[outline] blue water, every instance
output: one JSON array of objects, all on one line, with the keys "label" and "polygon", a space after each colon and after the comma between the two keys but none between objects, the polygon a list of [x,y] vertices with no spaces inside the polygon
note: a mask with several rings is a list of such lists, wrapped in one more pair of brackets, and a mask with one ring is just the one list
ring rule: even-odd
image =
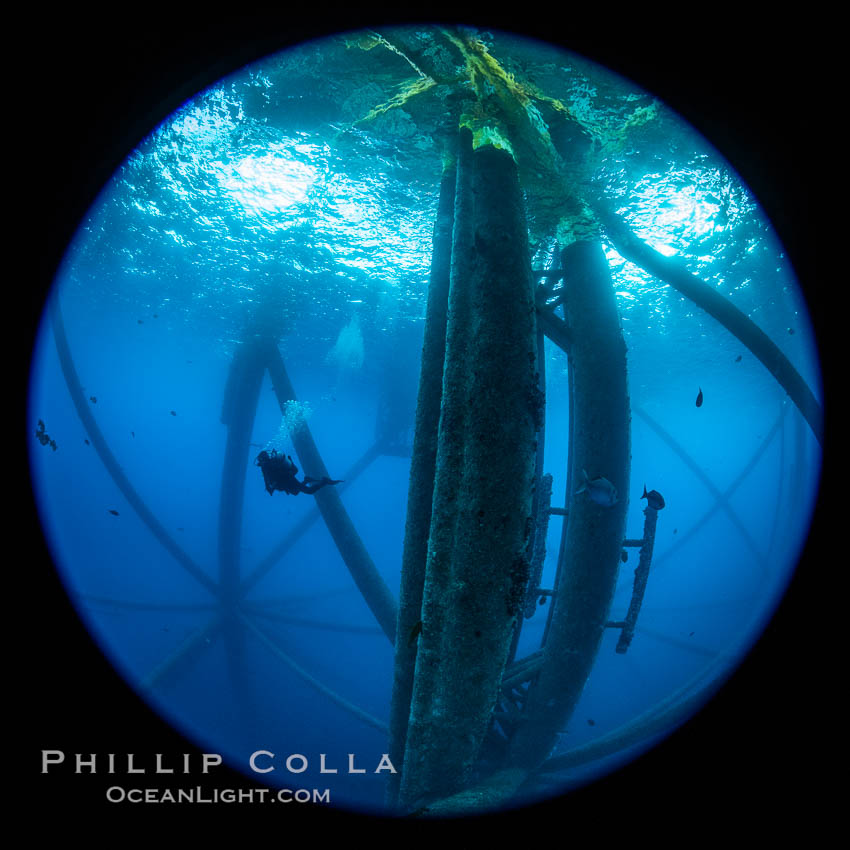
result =
[{"label": "blue water", "polygon": [[[123,472],[166,530],[213,582],[218,576],[219,500],[226,431],[219,418],[228,370],[245,325],[269,291],[275,291],[283,329],[279,347],[330,477],[340,478],[375,442],[377,411],[388,386],[400,388],[391,402],[398,421],[411,427],[438,185],[441,151],[429,134],[431,114],[413,100],[371,125],[355,123],[410,75],[389,50],[378,57],[331,40],[307,45],[233,76],[182,107],[131,155],[95,204],[67,256],[55,288],[86,402]],[[808,529],[820,472],[820,448],[798,411],[752,354],[696,307],[607,248],[628,352],[633,461],[626,537],[642,536],[642,486],[663,492],[652,570],[634,641],[626,655],[615,654],[616,630],[608,630],[590,679],[555,752],[591,743],[686,687],[721,683],[759,634],[785,588]],[[136,689],[209,620],[214,600],[156,541],[106,472],[73,406],[46,317],[32,359],[29,454],[45,534],[72,603],[111,662]],[[618,204],[635,232],[663,253],[678,255],[760,325],[820,395],[818,360],[804,304],[781,246],[732,168],[681,120],[657,104],[658,117],[592,163],[592,179]],[[254,750],[272,750],[278,770],[261,778],[270,785],[329,788],[334,805],[380,810],[385,776],[375,774],[387,737],[321,693],[250,633],[244,638],[244,677],[234,688],[221,636],[201,638],[201,650],[142,696],[201,749],[220,753],[240,771]],[[356,588],[328,532],[319,519],[248,593],[252,620],[297,667],[359,709],[386,724],[392,685],[392,649]],[[243,577],[314,507],[310,496],[267,495],[252,457],[271,443],[294,454],[267,374],[260,392],[246,473],[240,556]],[[553,71],[551,48],[498,35],[490,50],[504,62],[540,63],[537,86],[573,105],[589,128],[624,120],[652,97],[565,53]],[[342,501],[381,576],[397,597],[410,460],[384,454],[344,490]],[[554,476],[553,505],[564,504],[568,417],[566,355],[546,340],[546,470]],[[629,604],[637,551],[622,566],[610,619],[622,619]],[[538,649],[548,605],[524,623],[518,657]],[[617,758],[559,775],[557,788],[571,788],[618,764]],[[542,586],[553,582],[562,520],[551,517]],[[293,777],[282,768],[288,753],[305,754],[310,770]],[[552,240],[541,233],[532,265],[543,265]],[[531,229],[546,213],[529,191]],[[34,436],[39,419],[58,448],[41,445]],[[339,774],[319,774],[321,753]],[[365,774],[347,774],[349,752]],[[373,58],[385,76],[373,83]]]}]

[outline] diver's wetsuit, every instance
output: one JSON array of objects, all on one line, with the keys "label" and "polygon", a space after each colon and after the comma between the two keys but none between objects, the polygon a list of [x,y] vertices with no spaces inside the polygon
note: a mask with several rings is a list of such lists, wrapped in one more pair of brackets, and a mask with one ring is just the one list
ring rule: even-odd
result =
[{"label": "diver's wetsuit", "polygon": [[305,476],[303,482],[297,480],[295,476],[299,470],[290,457],[278,453],[273,449],[270,453],[264,450],[255,458],[255,463],[261,468],[267,492],[272,495],[275,490],[294,495],[299,493],[314,494],[323,487],[340,483],[340,480],[333,480],[326,477],[316,479]]}]

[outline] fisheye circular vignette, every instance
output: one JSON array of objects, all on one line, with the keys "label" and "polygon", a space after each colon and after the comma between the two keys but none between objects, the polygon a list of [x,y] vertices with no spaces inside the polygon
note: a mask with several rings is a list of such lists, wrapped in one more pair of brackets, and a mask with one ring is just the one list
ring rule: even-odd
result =
[{"label": "fisheye circular vignette", "polygon": [[104,654],[146,701],[198,745],[273,787],[328,789],[327,803],[359,811],[439,817],[508,809],[578,788],[632,760],[691,716],[739,662],[763,629],[787,584],[806,534],[817,487],[822,426],[815,342],[797,282],[769,223],[736,173],[711,146],[655,97],[578,55],[509,33],[433,26],[363,30],[305,43],[248,66],[192,98],[130,153],[83,222],[57,277],[34,354],[30,406],[32,472],[46,535],[72,601]]}]

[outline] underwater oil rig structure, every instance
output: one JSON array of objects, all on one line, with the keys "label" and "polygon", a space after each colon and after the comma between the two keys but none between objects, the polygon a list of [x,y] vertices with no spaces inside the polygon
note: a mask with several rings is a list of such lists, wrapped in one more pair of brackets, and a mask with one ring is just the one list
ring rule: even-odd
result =
[{"label": "underwater oil rig structure", "polygon": [[[119,466],[86,403],[65,333],[56,292],[49,305],[61,366],[79,416],[108,473],[159,542],[212,596],[210,620],[150,673],[144,687],[153,688],[177,666],[202,651],[211,633],[223,638],[234,689],[245,678],[245,636],[252,634],[327,697],[387,734],[388,752],[397,772],[390,777],[386,794],[387,811],[437,817],[497,809],[552,772],[609,755],[685,717],[703,700],[711,677],[703,675],[634,721],[586,745],[553,758],[549,757],[583,690],[607,628],[621,631],[616,652],[628,652],[651,566],[659,504],[647,503],[642,537],[626,538],[632,413],[639,415],[692,467],[696,466],[648,414],[630,409],[625,346],[602,238],[624,256],[689,299],[735,335],[780,383],[819,441],[823,430],[822,407],[790,361],[753,322],[714,289],[643,242],[599,199],[585,198],[587,216],[594,221],[554,255],[551,269],[532,269],[523,199],[522,151],[531,149],[532,130],[521,124],[514,94],[491,77],[487,108],[506,127],[519,127],[512,146],[494,142],[454,115],[450,157],[446,157],[434,232],[413,441],[398,438],[398,424],[379,414],[375,445],[344,475],[345,485],[315,493],[316,506],[248,576],[239,572],[242,505],[252,428],[262,380],[267,370],[281,408],[297,397],[280,353],[275,328],[259,324],[248,329],[232,361],[220,417],[228,432],[222,472],[218,535],[218,580],[213,582],[180,547],[143,502]],[[388,725],[351,704],[299,667],[259,626],[245,595],[320,516],[377,623],[394,647],[394,676]],[[411,463],[400,589],[396,597],[379,574],[342,503],[344,489],[383,452],[410,455]],[[552,477],[544,472],[545,388],[543,337],[565,351],[569,362],[569,416],[567,484],[563,505],[553,504]],[[625,619],[611,622],[610,610],[624,547],[639,550],[632,600]],[[522,624],[543,598],[550,602],[540,648],[523,658],[515,657]],[[291,435],[302,468],[313,478],[328,474],[307,423]],[[553,586],[541,586],[547,529],[553,519],[563,523]]]}]

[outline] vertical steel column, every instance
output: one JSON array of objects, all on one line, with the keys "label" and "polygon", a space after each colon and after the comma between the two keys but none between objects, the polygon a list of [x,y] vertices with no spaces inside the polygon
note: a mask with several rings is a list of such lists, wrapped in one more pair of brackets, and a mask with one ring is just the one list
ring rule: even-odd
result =
[{"label": "vertical steel column", "polygon": [[248,706],[250,695],[244,656],[245,633],[237,613],[240,592],[240,549],[245,485],[252,431],[265,369],[265,346],[255,337],[247,333],[244,340],[236,349],[227,382],[221,420],[228,430],[223,463],[219,504],[218,547],[221,627],[227,663],[235,704],[242,717],[239,728],[250,729],[253,712]]},{"label": "vertical steel column", "polygon": [[219,585],[225,604],[232,604],[238,597],[241,531],[245,483],[252,430],[266,365],[265,360],[266,347],[248,335],[236,350],[227,381],[221,421],[228,429],[222,473],[219,514],[218,551],[219,555]]},{"label": "vertical steel column", "polygon": [[658,513],[657,509],[649,505],[644,509],[645,521],[638,565],[635,570],[632,597],[615,651],[620,654],[624,654],[628,649],[633,638],[638,615],[641,608],[646,589],[654,546]]},{"label": "vertical steel column", "polygon": [[542,401],[537,384],[536,321],[523,201],[514,160],[509,153],[489,145],[473,150],[470,132],[463,130],[458,165],[445,360],[434,491],[419,644],[400,793],[401,806],[409,807],[453,793],[468,783],[491,718],[517,617],[521,615],[527,581],[536,434],[542,418]]},{"label": "vertical steel column", "polygon": [[456,165],[453,161],[444,171],[433,237],[433,247],[414,436],[409,483],[406,524],[402,563],[398,626],[396,636],[393,689],[391,706],[389,756],[398,773],[390,775],[387,793],[387,805],[396,805],[402,770],[418,642],[415,632],[422,617],[422,603],[436,465],[438,430],[441,405],[451,258],[451,246],[454,215]]},{"label": "vertical steel column", "polygon": [[[596,658],[615,589],[624,534],[630,471],[630,415],[627,382],[626,348],[618,316],[613,286],[602,246],[594,242],[576,242],[563,251],[562,260],[566,283],[565,315],[571,333],[570,368],[572,382],[570,415],[571,451],[569,462],[568,520],[566,525],[559,584],[554,598],[541,671],[529,691],[522,724],[511,741],[509,765],[533,769],[547,757],[575,707]],[[585,472],[591,480],[604,476],[616,489],[619,499],[613,504],[597,504],[587,490],[577,493]]]}]

